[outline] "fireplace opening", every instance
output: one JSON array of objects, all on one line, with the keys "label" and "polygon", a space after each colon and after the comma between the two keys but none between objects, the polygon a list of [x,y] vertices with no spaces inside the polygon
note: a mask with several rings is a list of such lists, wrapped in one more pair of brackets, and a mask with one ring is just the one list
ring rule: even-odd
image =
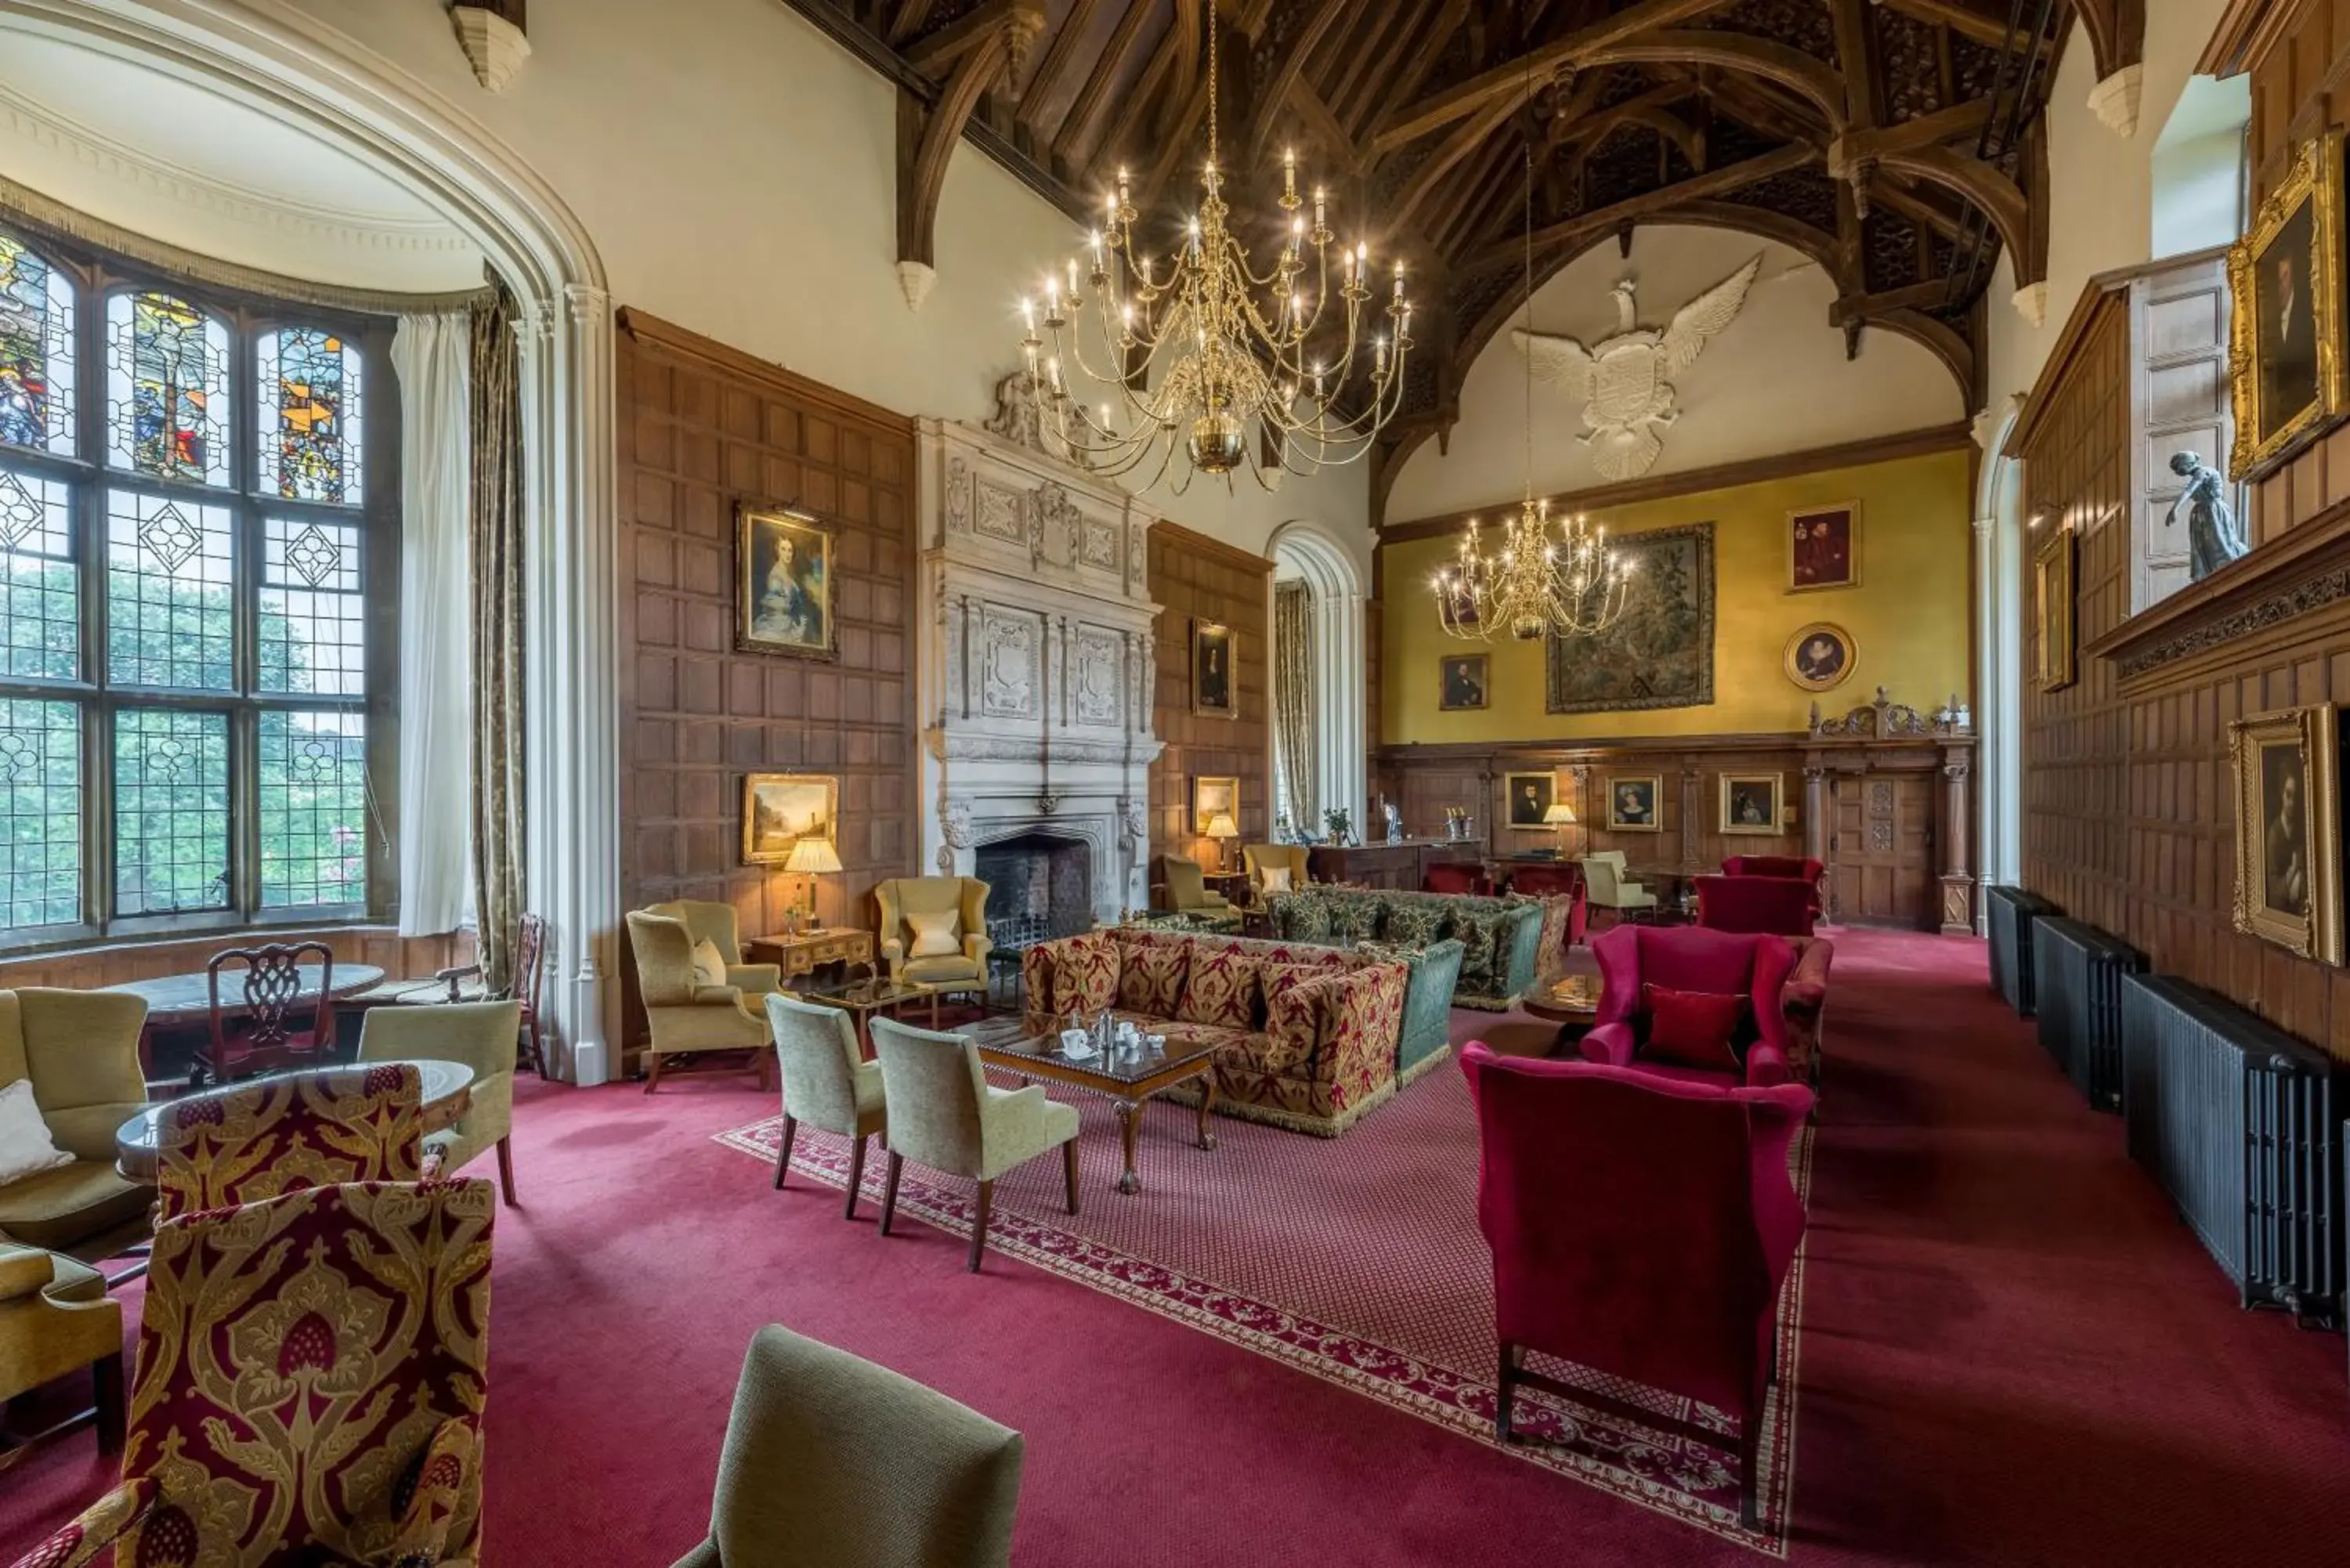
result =
[{"label": "fireplace opening", "polygon": [[975,848],[974,875],[990,888],[985,911],[989,937],[998,950],[1018,950],[1035,943],[1090,930],[1094,923],[1090,846],[1085,840],[1043,832],[1025,832]]}]

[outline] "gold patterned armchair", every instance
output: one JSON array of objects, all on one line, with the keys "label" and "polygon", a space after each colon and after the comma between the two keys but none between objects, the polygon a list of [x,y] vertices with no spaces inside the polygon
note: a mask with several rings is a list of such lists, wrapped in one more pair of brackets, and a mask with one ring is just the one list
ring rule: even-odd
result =
[{"label": "gold patterned armchair", "polygon": [[294,1190],[351,1181],[416,1181],[424,1174],[420,1073],[411,1064],[369,1067],[338,1067],[254,1079],[230,1091],[172,1102],[163,1109],[158,1129],[156,1211],[158,1220],[257,1201]]},{"label": "gold patterned armchair", "polygon": [[1267,894],[1264,873],[1269,869],[1287,872],[1286,886],[1274,891],[1295,891],[1303,888],[1308,882],[1308,850],[1304,845],[1251,844],[1243,846],[1244,864],[1254,902],[1262,907]]},{"label": "gold patterned armchair", "polygon": [[879,915],[879,943],[891,981],[954,990],[984,988],[987,958],[993,945],[986,934],[985,908],[989,884],[970,877],[929,877],[884,880],[874,890]]},{"label": "gold patterned armchair", "polygon": [[626,919],[650,1035],[643,1049],[647,1094],[656,1088],[666,1057],[701,1052],[749,1050],[758,1054],[763,1084],[772,1059],[772,1043],[765,1020],[757,1009],[765,993],[780,987],[780,972],[775,965],[743,965],[723,961],[727,950],[720,947],[715,961],[702,941],[716,945],[714,937],[701,936],[679,910],[726,909],[725,931],[733,930],[731,907],[681,901],[629,912]]},{"label": "gold patterned armchair", "polygon": [[466,1566],[477,1562],[494,1199],[487,1182],[339,1184],[303,1189],[234,1209],[195,1213],[159,1225],[151,1255],[120,1484],[18,1564],[81,1568],[114,1548],[116,1563],[295,1568],[323,1563]]},{"label": "gold patterned armchair", "polygon": [[73,1161],[0,1186],[0,1238],[51,1250],[68,1251],[145,1219],[151,1201],[151,1189],[121,1177],[116,1168],[116,1130],[148,1101],[138,1044],[148,1009],[137,995],[29,987],[0,991],[0,1087],[29,1077],[36,1105],[57,1148],[73,1156]]}]

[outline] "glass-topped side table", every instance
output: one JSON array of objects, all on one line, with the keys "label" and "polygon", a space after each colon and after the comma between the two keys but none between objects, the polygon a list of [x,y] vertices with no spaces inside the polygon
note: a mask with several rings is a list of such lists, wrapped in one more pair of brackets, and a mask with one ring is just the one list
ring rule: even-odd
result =
[{"label": "glass-topped side table", "polygon": [[919,984],[892,982],[886,976],[857,975],[846,979],[827,981],[805,980],[785,986],[785,993],[797,1001],[839,1008],[851,1013],[862,1054],[869,1060],[873,1054],[869,1034],[869,1019],[875,1012],[889,1010],[895,1017],[907,1002],[928,999],[931,1006],[931,1027],[936,1029],[940,1020],[940,992]]}]

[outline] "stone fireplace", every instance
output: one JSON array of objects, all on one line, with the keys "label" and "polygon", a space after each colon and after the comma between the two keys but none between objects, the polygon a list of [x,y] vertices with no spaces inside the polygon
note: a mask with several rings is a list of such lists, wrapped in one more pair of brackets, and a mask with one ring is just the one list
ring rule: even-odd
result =
[{"label": "stone fireplace", "polygon": [[1024,831],[974,847],[974,875],[990,886],[985,913],[989,936],[998,948],[1014,949],[1089,929],[1095,917],[1090,846],[1082,839],[1046,832]]},{"label": "stone fireplace", "polygon": [[[1154,516],[1129,494],[1045,450],[1035,421],[1009,410],[986,428],[928,419],[917,428],[922,602],[917,619],[924,858],[942,874],[974,876],[991,883],[990,919],[1109,920],[1147,902],[1149,767],[1161,748],[1153,732],[1154,605],[1147,587],[1147,532]],[[991,867],[1015,885],[1020,912],[1014,914],[1011,889],[997,889]]]}]

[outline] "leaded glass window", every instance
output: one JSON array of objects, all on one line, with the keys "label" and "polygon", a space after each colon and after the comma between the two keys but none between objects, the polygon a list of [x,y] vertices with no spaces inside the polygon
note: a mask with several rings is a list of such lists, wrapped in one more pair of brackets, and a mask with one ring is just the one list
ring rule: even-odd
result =
[{"label": "leaded glass window", "polygon": [[288,327],[263,335],[256,347],[261,412],[261,472],[263,488],[286,499],[354,504],[361,500],[362,368],[358,349],[337,334],[319,327]]},{"label": "leaded glass window", "polygon": [[231,442],[230,341],[226,325],[186,300],[158,290],[115,293],[107,302],[107,358],[109,378],[107,420],[110,459],[114,465],[160,479],[223,486],[230,482]]},{"label": "leaded glass window", "polygon": [[396,399],[372,408],[362,394],[388,368],[392,322],[222,293],[0,225],[0,947],[174,927],[386,916],[390,832],[382,802],[395,715],[383,678],[391,669],[398,537]]},{"label": "leaded glass window", "polygon": [[0,233],[0,443],[62,454],[74,452],[75,297],[70,281],[41,254],[5,233]]}]

